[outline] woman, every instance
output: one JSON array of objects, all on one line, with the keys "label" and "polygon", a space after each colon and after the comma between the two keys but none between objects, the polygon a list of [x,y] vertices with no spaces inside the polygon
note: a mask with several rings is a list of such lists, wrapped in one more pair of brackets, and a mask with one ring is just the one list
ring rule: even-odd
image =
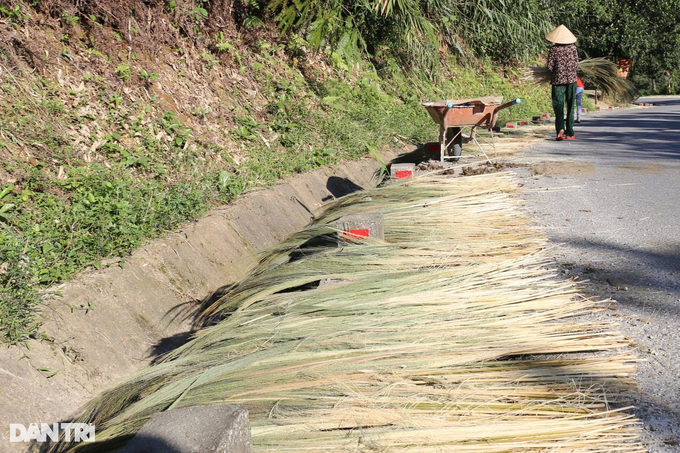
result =
[{"label": "woman", "polygon": [[[575,43],[577,39],[564,25],[560,25],[544,37],[553,44],[548,55],[548,68],[551,72],[552,96],[552,102],[555,115],[555,127],[557,134],[556,140],[566,140],[576,139],[573,128],[574,120],[573,112],[576,88],[578,65],[579,60]],[[566,128],[565,125],[565,103],[566,107]]]}]

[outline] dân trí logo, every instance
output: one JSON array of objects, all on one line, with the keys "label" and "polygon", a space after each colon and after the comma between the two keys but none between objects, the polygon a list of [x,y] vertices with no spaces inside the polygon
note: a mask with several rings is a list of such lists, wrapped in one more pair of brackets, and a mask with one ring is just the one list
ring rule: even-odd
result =
[{"label": "d\u00e2n tr\u00ed logo", "polygon": [[40,426],[36,423],[31,423],[28,428],[21,424],[16,424],[12,423],[10,426],[10,442],[28,442],[33,441],[42,442],[46,442],[48,438],[55,442],[59,440],[61,432],[63,435],[63,440],[68,442],[72,441],[77,442],[95,442],[95,425],[84,423],[55,423],[49,424],[41,422]]}]

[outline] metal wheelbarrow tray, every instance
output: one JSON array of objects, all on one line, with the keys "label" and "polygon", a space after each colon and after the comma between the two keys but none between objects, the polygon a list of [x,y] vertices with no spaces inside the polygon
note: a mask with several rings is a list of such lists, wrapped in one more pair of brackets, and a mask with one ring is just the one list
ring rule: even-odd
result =
[{"label": "metal wheelbarrow tray", "polygon": [[[477,140],[475,134],[475,128],[480,126],[492,129],[495,125],[497,117],[499,111],[521,102],[519,98],[501,105],[503,97],[482,97],[477,99],[455,100],[422,103],[434,121],[440,125],[440,159],[442,163],[446,159],[458,160],[462,153],[462,142],[474,141],[487,159],[489,161],[488,157]],[[471,131],[468,137],[463,136],[462,132],[465,127],[469,127]]]}]

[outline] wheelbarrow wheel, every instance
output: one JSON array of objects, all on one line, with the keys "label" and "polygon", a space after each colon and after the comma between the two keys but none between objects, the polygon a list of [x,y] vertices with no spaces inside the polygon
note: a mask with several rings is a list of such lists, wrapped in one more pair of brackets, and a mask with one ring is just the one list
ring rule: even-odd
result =
[{"label": "wheelbarrow wheel", "polygon": [[[446,134],[446,143],[449,144],[446,150],[446,155],[456,157],[453,161],[457,161],[462,154],[463,136],[462,138],[461,128],[456,127],[452,127],[447,129]],[[454,141],[451,143],[452,139]]]}]

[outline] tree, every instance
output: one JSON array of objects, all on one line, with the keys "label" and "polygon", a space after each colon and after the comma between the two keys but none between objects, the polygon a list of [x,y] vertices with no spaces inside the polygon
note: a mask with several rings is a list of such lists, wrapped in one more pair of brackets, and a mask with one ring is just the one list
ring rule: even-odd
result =
[{"label": "tree", "polygon": [[327,49],[337,53],[348,61],[353,61],[362,56],[370,58],[375,55],[377,49],[387,49],[400,60],[405,69],[425,70],[432,75],[439,67],[439,51],[443,46],[463,57],[487,57],[498,63],[509,64],[534,56],[543,45],[543,34],[549,30],[550,16],[539,0],[512,2],[501,0],[475,0],[471,1],[441,0],[271,0],[267,6],[275,14],[282,32],[295,31],[301,33],[313,49]]},{"label": "tree", "polygon": [[553,1],[551,8],[556,17],[564,18],[564,22],[579,38],[578,47],[590,57],[626,58],[632,62],[630,77],[642,89],[651,89],[651,80],[663,80],[663,76],[667,70],[672,80],[679,80],[680,73],[680,0],[648,0],[644,1],[628,0],[572,0],[558,3]]}]

